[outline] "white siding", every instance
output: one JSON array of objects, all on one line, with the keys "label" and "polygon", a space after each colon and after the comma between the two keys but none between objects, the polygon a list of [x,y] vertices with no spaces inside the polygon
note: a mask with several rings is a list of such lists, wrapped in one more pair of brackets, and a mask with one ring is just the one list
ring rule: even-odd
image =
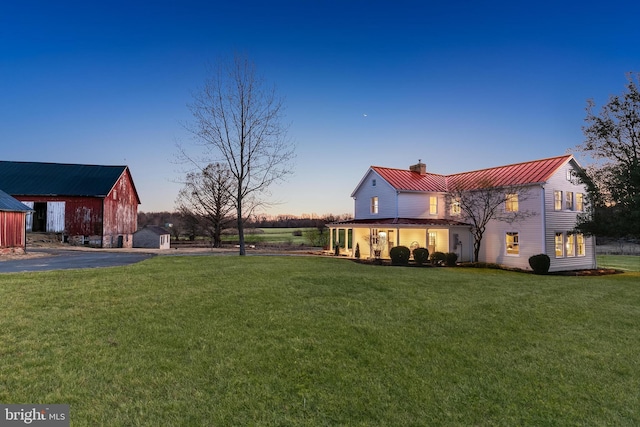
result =
[{"label": "white siding", "polygon": [[47,202],[47,218],[46,231],[49,232],[59,233],[64,231],[65,227],[65,202]]},{"label": "white siding", "polygon": [[[397,196],[396,191],[392,186],[376,173],[370,170],[361,183],[361,184],[354,194],[355,200],[355,219],[395,218],[397,214]],[[378,197],[378,202],[379,210],[377,214],[371,214],[371,197]],[[375,180],[376,186],[373,185],[373,180]]]},{"label": "white siding", "polygon": [[[445,218],[446,207],[445,204],[445,198],[443,194],[433,193],[404,192],[399,194],[398,202],[399,204],[398,217],[403,218]],[[437,197],[437,213],[432,215],[430,212],[430,199],[431,195]]]},{"label": "white siding", "polygon": [[[530,186],[526,191],[526,200],[519,200],[519,211],[529,211],[533,215],[521,221],[510,224],[506,222],[491,220],[487,226],[481,245],[479,261],[484,262],[496,263],[515,268],[530,269],[528,262],[530,256],[544,252],[543,242],[544,218],[542,210],[543,189],[538,186]],[[519,255],[507,254],[506,237],[506,232],[517,232],[519,241]]]},{"label": "white siding", "polygon": [[429,212],[429,195],[424,193],[400,193],[398,199],[399,208],[398,211],[398,217],[405,218],[425,218],[430,217]]},{"label": "white siding", "polygon": [[[545,239],[546,249],[545,253],[550,257],[551,261],[550,271],[554,271],[595,268],[595,256],[594,237],[585,237],[585,244],[586,256],[581,256],[569,257],[563,256],[556,259],[555,250],[555,232],[561,232],[565,233],[574,229],[579,212],[575,211],[575,193],[582,193],[586,195],[587,191],[585,186],[574,179],[573,182],[567,179],[567,170],[573,169],[573,163],[569,162],[561,168],[550,178],[545,186],[545,208],[547,216]],[[573,192],[574,198],[574,210],[568,210],[564,209],[564,204],[565,196],[567,191]],[[555,210],[554,197],[554,191],[562,191],[563,201],[563,205],[561,210]]]}]

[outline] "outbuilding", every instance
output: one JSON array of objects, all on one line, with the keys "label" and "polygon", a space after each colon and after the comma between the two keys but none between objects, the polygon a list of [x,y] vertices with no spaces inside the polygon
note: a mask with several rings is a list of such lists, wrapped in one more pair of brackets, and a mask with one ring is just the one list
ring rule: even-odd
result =
[{"label": "outbuilding", "polygon": [[4,191],[33,210],[26,218],[26,231],[57,233],[62,234],[62,240],[74,244],[80,244],[106,248],[113,247],[133,247],[133,234],[137,229],[137,211],[140,201],[128,166],[111,166],[74,164],[0,161],[0,180]]},{"label": "outbuilding", "polygon": [[166,249],[170,249],[170,232],[163,227],[152,225],[148,225],[134,233],[133,238],[133,248],[147,248]]},{"label": "outbuilding", "polygon": [[26,249],[26,216],[31,210],[30,208],[5,192],[0,190],[0,253],[24,253]]}]

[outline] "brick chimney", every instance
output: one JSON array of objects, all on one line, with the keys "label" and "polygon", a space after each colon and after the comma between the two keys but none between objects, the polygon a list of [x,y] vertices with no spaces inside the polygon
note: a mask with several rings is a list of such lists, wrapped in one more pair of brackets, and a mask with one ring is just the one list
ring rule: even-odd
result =
[{"label": "brick chimney", "polygon": [[418,163],[409,167],[410,171],[413,172],[419,173],[421,175],[426,175],[426,164],[422,163],[420,158],[418,162]]}]

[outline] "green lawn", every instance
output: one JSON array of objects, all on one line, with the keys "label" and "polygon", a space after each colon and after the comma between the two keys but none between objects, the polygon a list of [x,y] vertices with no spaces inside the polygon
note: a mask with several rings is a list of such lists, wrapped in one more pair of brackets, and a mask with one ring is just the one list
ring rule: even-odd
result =
[{"label": "green lawn", "polygon": [[625,271],[640,271],[640,256],[626,255],[598,255],[597,260],[598,266],[606,268],[611,268],[620,270]]},{"label": "green lawn", "polygon": [[487,269],[389,267],[358,264],[344,259],[260,256],[213,256],[205,257],[157,257],[132,266],[118,268],[0,275],[0,403],[70,403],[72,425],[226,426],[251,425],[361,426],[434,425],[640,425],[640,272],[596,277],[543,276]]},{"label": "green lawn", "polygon": [[[252,244],[262,243],[265,244],[290,244],[295,245],[308,244],[307,240],[304,236],[304,231],[311,228],[269,228],[247,229],[245,231],[245,242]],[[237,242],[239,238],[237,234],[222,235],[222,242]],[[294,235],[294,232],[302,232],[302,235]]]}]

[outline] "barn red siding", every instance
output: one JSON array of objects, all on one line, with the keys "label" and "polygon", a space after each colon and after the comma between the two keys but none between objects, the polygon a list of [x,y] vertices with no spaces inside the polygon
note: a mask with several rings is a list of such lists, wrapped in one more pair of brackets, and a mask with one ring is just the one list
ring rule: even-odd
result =
[{"label": "barn red siding", "polygon": [[65,202],[65,229],[64,234],[68,236],[79,236],[102,235],[102,225],[103,221],[102,208],[102,198],[96,197],[56,196],[24,196],[16,195],[15,198],[22,202],[32,202],[36,203],[43,202]]},{"label": "barn red siding", "polygon": [[127,170],[123,173],[107,196],[104,200],[104,224],[103,247],[112,247],[121,246],[131,248],[133,241],[133,235],[137,230],[137,218],[138,200],[133,181]]},{"label": "barn red siding", "polygon": [[18,212],[0,211],[0,249],[13,248],[23,252],[26,244],[25,235],[25,224],[26,212]]}]

